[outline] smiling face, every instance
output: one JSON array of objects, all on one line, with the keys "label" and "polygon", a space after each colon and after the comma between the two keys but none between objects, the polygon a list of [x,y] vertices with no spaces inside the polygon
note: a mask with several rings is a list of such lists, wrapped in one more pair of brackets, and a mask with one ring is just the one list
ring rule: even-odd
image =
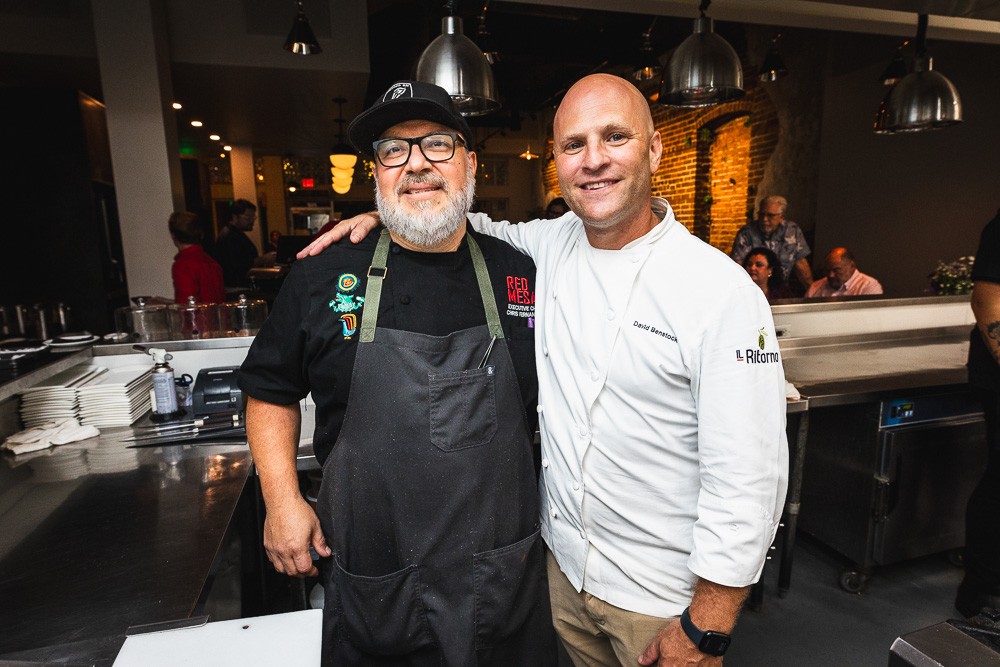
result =
[{"label": "smiling face", "polygon": [[662,149],[659,133],[655,131],[647,102],[638,89],[620,77],[604,74],[587,76],[572,86],[561,103],[554,119],[554,153],[560,188],[570,207],[585,223],[588,233],[613,233],[626,243],[648,231],[652,223],[650,205],[651,177],[658,167]]},{"label": "smiling face", "polygon": [[[376,190],[376,203],[382,220],[396,242],[411,249],[422,250],[454,250],[464,234],[465,217],[474,198],[476,157],[460,141],[451,160],[436,162],[428,161],[418,146],[412,146],[408,161],[401,166],[388,168],[375,162]],[[438,132],[450,133],[454,130],[438,123],[415,119],[393,126],[382,133],[381,138],[415,138]]]}]

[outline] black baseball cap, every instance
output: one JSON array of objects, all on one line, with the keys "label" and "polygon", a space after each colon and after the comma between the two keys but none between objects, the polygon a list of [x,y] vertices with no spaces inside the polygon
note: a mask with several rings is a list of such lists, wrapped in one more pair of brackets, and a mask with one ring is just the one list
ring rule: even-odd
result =
[{"label": "black baseball cap", "polygon": [[465,140],[467,146],[471,146],[472,132],[467,122],[456,109],[448,93],[439,86],[424,82],[406,80],[395,83],[367,109],[352,120],[348,127],[348,137],[356,149],[367,157],[373,157],[373,144],[386,129],[400,123],[412,120],[426,120],[440,123],[459,132]]}]

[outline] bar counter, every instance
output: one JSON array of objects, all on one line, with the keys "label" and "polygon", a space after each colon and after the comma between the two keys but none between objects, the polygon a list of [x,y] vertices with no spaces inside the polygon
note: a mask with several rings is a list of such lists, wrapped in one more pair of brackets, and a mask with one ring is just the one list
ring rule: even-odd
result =
[{"label": "bar counter", "polygon": [[[131,428],[104,429],[98,438],[15,457],[0,456],[0,649],[0,659],[42,660],[73,655],[72,644],[80,644],[87,664],[96,658],[113,659],[129,626],[187,618],[194,613],[253,465],[246,444],[224,443],[127,449],[122,439],[133,432]],[[63,650],[43,650],[60,644]]]}]

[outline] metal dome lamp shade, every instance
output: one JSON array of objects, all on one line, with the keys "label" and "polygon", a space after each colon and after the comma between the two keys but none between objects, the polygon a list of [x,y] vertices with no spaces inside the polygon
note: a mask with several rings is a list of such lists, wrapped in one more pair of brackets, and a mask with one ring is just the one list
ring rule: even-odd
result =
[{"label": "metal dome lamp shade", "polygon": [[680,44],[671,57],[661,84],[658,101],[661,105],[691,108],[710,106],[739,99],[744,96],[742,68],[737,54],[725,39],[714,33],[712,20],[704,15],[711,0],[702,0],[699,8],[701,15],[694,23],[694,33]]},{"label": "metal dome lamp shade", "polygon": [[314,55],[323,52],[319,44],[304,12],[303,3],[299,0],[296,17],[283,48],[297,55]]},{"label": "metal dome lamp shade", "polygon": [[892,87],[886,101],[886,129],[893,133],[919,132],[951,126],[962,122],[962,106],[956,87],[943,75],[933,70],[933,59],[926,53],[925,40],[928,16],[922,13],[919,17],[916,47],[917,53],[910,73]]},{"label": "metal dome lamp shade", "polygon": [[470,39],[463,34],[462,19],[453,15],[452,3],[447,4],[450,15],[442,18],[442,34],[431,42],[421,55],[416,68],[416,79],[440,86],[449,93],[458,111],[464,116],[480,116],[497,110],[500,106],[493,73],[481,49]]}]

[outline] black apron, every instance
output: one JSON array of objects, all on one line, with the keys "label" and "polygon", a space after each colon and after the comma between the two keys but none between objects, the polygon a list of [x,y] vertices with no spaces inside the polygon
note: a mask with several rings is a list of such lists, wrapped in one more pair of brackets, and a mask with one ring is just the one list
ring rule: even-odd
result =
[{"label": "black apron", "polygon": [[370,270],[349,400],[340,436],[325,464],[317,508],[324,533],[335,553],[324,569],[326,600],[324,612],[323,663],[327,665],[554,665],[554,643],[538,526],[539,501],[532,455],[532,438],[527,428],[518,382],[507,348],[483,256],[471,235],[466,235],[488,323],[441,337],[376,327],[382,282],[387,277],[388,233],[383,230]]}]

